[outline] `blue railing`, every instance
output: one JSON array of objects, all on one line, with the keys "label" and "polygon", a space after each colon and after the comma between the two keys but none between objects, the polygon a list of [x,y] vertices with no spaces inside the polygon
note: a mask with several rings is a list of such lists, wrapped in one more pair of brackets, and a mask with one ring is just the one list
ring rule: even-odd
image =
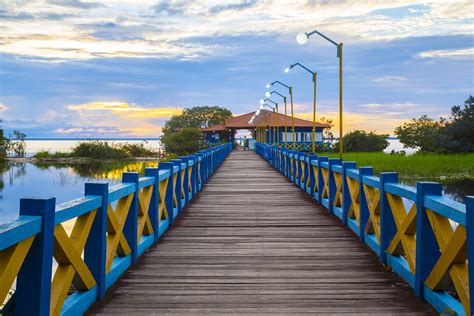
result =
[{"label": "blue railing", "polygon": [[356,162],[347,162],[322,156],[284,149],[264,144],[256,144],[256,152],[328,210],[332,214],[336,216],[376,253],[382,264],[388,266],[411,286],[418,297],[426,300],[440,313],[463,315],[470,315],[474,308],[474,287],[468,286],[474,282],[474,197],[466,197],[465,204],[457,202],[442,195],[442,184],[431,182],[418,182],[415,188],[398,183],[398,174],[393,172],[383,172],[378,176],[374,176],[372,167],[356,167]]},{"label": "blue railing", "polygon": [[[146,168],[144,178],[133,172],[123,172],[122,183],[109,187],[108,183],[85,183],[85,196],[56,206],[55,198],[43,199],[20,199],[20,215],[16,220],[0,225],[0,306],[3,305],[0,314],[27,315],[75,315],[83,313],[95,301],[103,298],[107,289],[131,266],[144,251],[157,242],[161,236],[174,222],[175,218],[181,214],[184,208],[196,195],[232,149],[232,144],[228,143],[168,162],[159,163],[158,168]],[[15,290],[11,289],[16,282]]]}]

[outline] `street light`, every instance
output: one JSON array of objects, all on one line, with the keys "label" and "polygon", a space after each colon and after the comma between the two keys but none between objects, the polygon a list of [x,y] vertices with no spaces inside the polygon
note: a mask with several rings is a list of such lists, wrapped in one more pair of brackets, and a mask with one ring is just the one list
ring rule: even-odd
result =
[{"label": "street light", "polygon": [[337,47],[337,56],[339,59],[339,118],[340,122],[339,135],[340,133],[339,139],[339,143],[340,159],[344,158],[343,157],[343,99],[342,76],[342,69],[343,61],[342,63],[343,55],[343,42],[337,43],[325,35],[316,30],[311,32],[299,33],[296,38],[297,42],[302,45],[306,44],[306,43],[311,35],[316,34],[325,39],[333,44]]},{"label": "street light", "polygon": [[312,140],[312,149],[313,153],[315,152],[316,148],[315,144],[316,134],[316,98],[317,78],[317,72],[311,70],[305,66],[298,62],[289,66],[290,69],[294,69],[293,68],[298,66],[305,70],[311,74],[314,85],[313,109]]},{"label": "street light", "polygon": [[279,127],[279,121],[278,123],[279,117],[278,118],[279,113],[278,108],[278,103],[268,98],[267,98],[263,100],[266,101],[268,101],[274,104],[276,106],[274,107],[270,106],[266,104],[264,105],[266,105],[272,109],[275,115],[275,125],[276,129],[274,129],[274,140],[277,146],[280,142]]},{"label": "street light", "polygon": [[[288,89],[290,97],[291,110],[292,126],[292,133],[293,149],[294,151],[296,147],[295,142],[295,136],[294,121],[293,102],[293,93],[292,86],[289,86],[277,80],[277,81],[270,83],[270,87],[276,84],[278,84]],[[287,110],[286,97],[285,100],[285,146],[285,150],[286,148],[287,128],[286,123]],[[267,88],[269,88],[268,86],[267,84]]]},{"label": "street light", "polygon": [[[287,147],[287,142],[286,138],[287,132],[286,115],[286,96],[285,96],[274,90],[272,92],[268,91],[264,94],[268,97],[269,97],[273,94],[275,94],[283,98],[283,99],[285,106],[285,120],[284,118],[285,126],[285,150]],[[277,115],[278,113],[278,108],[277,110]]]}]

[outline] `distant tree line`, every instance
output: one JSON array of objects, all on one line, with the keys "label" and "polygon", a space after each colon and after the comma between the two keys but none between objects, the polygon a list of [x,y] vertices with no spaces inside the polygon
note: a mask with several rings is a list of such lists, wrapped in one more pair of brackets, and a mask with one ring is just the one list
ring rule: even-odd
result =
[{"label": "distant tree line", "polygon": [[405,123],[395,129],[395,133],[403,144],[407,147],[419,148],[423,152],[452,153],[469,153],[474,152],[474,98],[471,94],[463,105],[456,105],[451,108],[451,115],[447,118],[442,118],[435,120],[425,115]]}]

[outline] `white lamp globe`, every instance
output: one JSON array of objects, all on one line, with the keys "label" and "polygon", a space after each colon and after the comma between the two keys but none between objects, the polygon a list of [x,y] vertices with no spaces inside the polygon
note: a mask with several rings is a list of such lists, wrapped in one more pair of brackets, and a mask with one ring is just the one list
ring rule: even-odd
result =
[{"label": "white lamp globe", "polygon": [[271,84],[266,84],[266,87],[267,89],[271,87]]},{"label": "white lamp globe", "polygon": [[290,70],[290,68],[287,68],[283,71],[286,73],[288,73]]},{"label": "white lamp globe", "polygon": [[302,45],[306,44],[308,40],[308,35],[307,37],[306,33],[301,33],[297,34],[296,40],[298,44]]},{"label": "white lamp globe", "polygon": [[263,109],[264,107],[264,105],[260,105],[260,109]]},{"label": "white lamp globe", "polygon": [[271,93],[267,91],[265,94],[266,97],[270,97],[271,95]]},{"label": "white lamp globe", "polygon": [[264,104],[264,100],[262,98],[259,103],[262,105]]}]

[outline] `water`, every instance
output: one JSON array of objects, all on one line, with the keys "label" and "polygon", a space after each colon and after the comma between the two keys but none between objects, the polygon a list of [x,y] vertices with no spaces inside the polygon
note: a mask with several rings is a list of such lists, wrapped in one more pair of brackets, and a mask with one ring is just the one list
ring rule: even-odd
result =
[{"label": "water", "polygon": [[121,178],[122,172],[131,171],[139,172],[143,174],[145,167],[156,167],[158,162],[149,161],[145,162],[98,163],[88,164],[83,163],[71,164],[43,164],[37,165],[25,162],[19,163],[7,163],[0,166],[0,223],[4,223],[16,217],[19,211],[19,198],[38,197],[42,198],[55,197],[57,203],[62,203],[83,196],[84,192],[84,183],[89,182],[108,182],[112,185],[121,182]]}]

